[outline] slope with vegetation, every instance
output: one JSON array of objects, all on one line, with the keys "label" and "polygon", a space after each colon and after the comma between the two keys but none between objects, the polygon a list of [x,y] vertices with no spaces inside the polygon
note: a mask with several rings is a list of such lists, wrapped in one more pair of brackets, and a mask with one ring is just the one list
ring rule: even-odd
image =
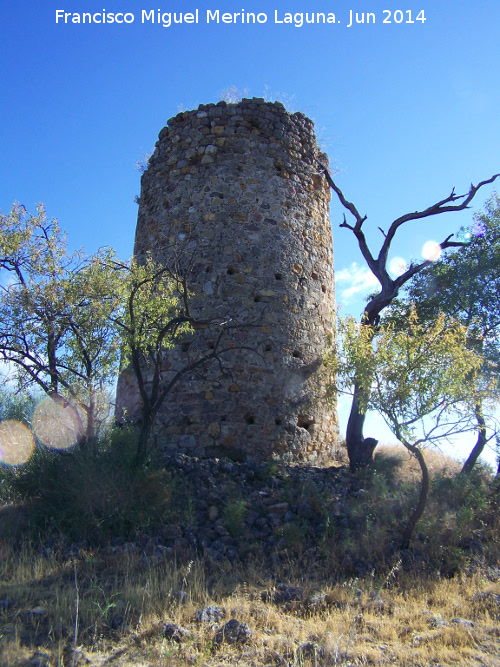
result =
[{"label": "slope with vegetation", "polygon": [[[418,494],[418,467],[403,449],[380,449],[370,470],[353,473],[340,460],[326,468],[235,462],[225,459],[198,460],[182,455],[156,460],[151,467],[136,468],[134,436],[121,430],[101,442],[91,457],[83,451],[68,457],[40,449],[25,467],[2,471],[0,522],[0,603],[1,665],[22,665],[44,654],[47,665],[104,664],[120,654],[117,664],[171,665],[272,664],[313,665],[356,665],[377,664],[430,665],[432,658],[445,665],[461,665],[477,659],[494,666],[500,643],[498,484],[490,471],[477,466],[470,477],[461,476],[458,464],[437,455],[428,456],[431,484],[430,498],[410,549],[400,551],[400,534]],[[236,642],[215,641],[217,634],[232,617],[247,625],[251,634]],[[197,622],[195,613],[210,605],[217,605],[224,614],[210,623]]]}]

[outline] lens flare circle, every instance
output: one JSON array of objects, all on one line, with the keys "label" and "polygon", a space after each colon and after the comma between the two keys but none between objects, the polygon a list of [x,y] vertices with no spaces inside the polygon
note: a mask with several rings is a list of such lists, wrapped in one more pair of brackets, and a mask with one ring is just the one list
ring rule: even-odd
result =
[{"label": "lens flare circle", "polygon": [[428,261],[434,262],[438,260],[441,254],[442,250],[440,245],[434,241],[427,241],[424,245],[422,249],[422,256]]},{"label": "lens flare circle", "polygon": [[67,402],[57,402],[49,396],[40,401],[35,410],[33,417],[32,424],[33,430],[40,441],[48,447],[60,450],[65,450],[72,447],[77,443],[81,436],[80,425],[78,415],[75,408]]},{"label": "lens flare circle", "polygon": [[393,257],[390,261],[389,266],[389,270],[391,274],[395,276],[399,276],[403,274],[407,269],[407,263],[403,258],[399,257]]},{"label": "lens flare circle", "polygon": [[0,462],[13,466],[21,465],[25,463],[29,460],[33,453],[35,445],[33,436],[30,430],[23,424],[16,420],[5,420],[0,425]]},{"label": "lens flare circle", "polygon": [[457,235],[457,240],[461,242],[466,243],[470,242],[472,235],[469,231],[464,230],[460,230]]}]

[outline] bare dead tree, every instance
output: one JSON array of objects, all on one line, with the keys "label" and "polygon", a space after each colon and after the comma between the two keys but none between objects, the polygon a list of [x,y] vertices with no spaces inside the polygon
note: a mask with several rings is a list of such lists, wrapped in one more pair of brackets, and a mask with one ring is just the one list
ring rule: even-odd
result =
[{"label": "bare dead tree", "polygon": [[[370,299],[365,308],[361,320],[362,324],[376,327],[379,321],[381,312],[393,301],[404,284],[430,264],[429,260],[411,264],[403,274],[394,279],[388,274],[387,263],[389,250],[399,228],[409,222],[431,217],[444,213],[460,211],[467,209],[480,188],[495,181],[500,175],[496,174],[490,178],[480,182],[477,186],[471,185],[467,194],[456,195],[454,188],[447,197],[423,210],[405,214],[393,221],[386,232],[379,227],[384,239],[378,255],[373,254],[368,245],[363,229],[367,216],[361,216],[355,205],[347,200],[341,190],[334,181],[327,167],[318,161],[318,165],[323,172],[328,184],[337,196],[341,204],[354,218],[354,224],[348,223],[345,215],[340,227],[350,229],[355,236],[362,254],[368,266],[380,284],[380,291]],[[346,432],[346,443],[351,469],[365,467],[372,459],[373,453],[378,441],[372,437],[364,438],[363,433],[365,414],[360,407],[360,397],[365,389],[355,382],[352,404]],[[452,240],[453,233],[444,239],[440,246],[442,250],[467,245],[467,243]]]}]

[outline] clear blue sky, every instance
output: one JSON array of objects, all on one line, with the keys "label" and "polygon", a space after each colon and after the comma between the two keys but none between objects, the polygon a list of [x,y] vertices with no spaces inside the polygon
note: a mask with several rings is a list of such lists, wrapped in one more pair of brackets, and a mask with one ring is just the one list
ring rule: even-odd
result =
[{"label": "clear blue sky", "polygon": [[[70,245],[92,251],[109,244],[126,258],[132,254],[140,176],[134,164],[153,148],[159,131],[177,111],[220,99],[220,92],[232,85],[252,96],[277,96],[314,119],[321,144],[338,172],[336,179],[345,194],[368,219],[365,224],[369,240],[379,243],[382,238],[377,226],[385,227],[400,214],[425,207],[448,194],[454,186],[461,193],[474,183],[500,171],[500,3],[496,0],[421,0],[418,4],[372,0],[361,3],[289,0],[209,3],[203,0],[148,4],[147,0],[57,0],[2,0],[0,11],[0,207],[4,213],[16,199],[32,211],[36,202],[43,200],[50,216],[56,216],[67,233]],[[332,210],[339,302],[356,315],[363,305],[356,287],[364,284],[363,261],[348,229],[338,229],[342,211],[335,203]],[[394,254],[407,260],[419,256],[425,240],[439,241],[472,218],[466,212],[408,226],[394,245]],[[136,18],[132,24],[56,24],[57,9],[72,13],[130,12]],[[200,23],[170,26],[141,22],[141,10],[169,12],[199,12]],[[255,25],[205,23],[206,11],[267,13],[268,22]],[[275,23],[275,10],[280,21],[289,13],[334,12],[337,23],[333,25]],[[351,11],[375,14],[376,23],[348,25]],[[490,185],[475,201],[478,209],[492,190]],[[384,9],[390,9],[392,22],[384,24]],[[423,9],[426,23],[415,20]]]}]

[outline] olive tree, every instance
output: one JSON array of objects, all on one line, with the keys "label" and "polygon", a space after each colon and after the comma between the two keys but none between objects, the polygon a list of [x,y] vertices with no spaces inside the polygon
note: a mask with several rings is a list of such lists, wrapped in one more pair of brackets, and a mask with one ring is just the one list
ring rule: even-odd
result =
[{"label": "olive tree", "polygon": [[429,476],[424,453],[426,447],[474,428],[469,407],[486,398],[478,388],[477,379],[483,363],[481,354],[467,346],[467,327],[441,314],[431,323],[420,320],[413,309],[409,314],[405,327],[398,328],[391,322],[383,322],[378,327],[357,323],[352,317],[340,321],[339,350],[326,361],[337,372],[341,389],[357,388],[358,408],[363,415],[369,409],[378,411],[395,436],[418,461],[422,477],[419,500],[403,531],[401,545],[407,549],[416,525],[424,510],[429,490]]},{"label": "olive tree", "polygon": [[85,258],[81,252],[69,253],[64,235],[55,219],[48,221],[42,204],[33,216],[23,206],[15,204],[8,215],[0,215],[0,358],[6,362],[20,389],[39,388],[66,410],[70,410],[77,425],[77,433],[84,442],[91,442],[98,432],[102,418],[101,401],[118,369],[120,348],[120,340],[112,321],[113,315],[121,306],[116,274],[108,269],[113,255],[112,250],[102,250],[96,255]]},{"label": "olive tree", "polygon": [[[475,214],[473,224],[458,235],[468,243],[460,251],[448,254],[441,262],[431,265],[410,280],[404,291],[393,316],[403,321],[412,307],[416,308],[420,318],[432,322],[441,311],[455,318],[468,328],[467,344],[472,349],[478,350],[484,357],[482,372],[477,378],[481,386],[490,386],[490,400],[498,397],[500,358],[500,199],[496,193],[486,204],[484,210]],[[495,439],[497,434],[496,419],[487,415],[479,391],[477,403],[473,407],[476,424],[477,438],[463,467],[462,473],[470,472],[488,442]]]}]

